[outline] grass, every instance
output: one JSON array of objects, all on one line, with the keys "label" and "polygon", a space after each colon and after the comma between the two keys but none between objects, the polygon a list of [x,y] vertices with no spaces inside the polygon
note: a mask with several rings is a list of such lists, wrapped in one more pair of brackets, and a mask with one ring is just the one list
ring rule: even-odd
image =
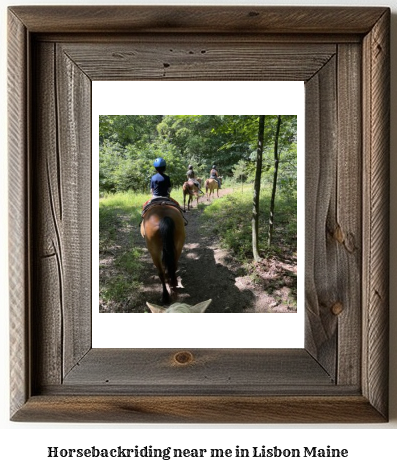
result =
[{"label": "grass", "polygon": [[139,276],[138,276],[141,265],[140,260],[141,252],[137,249],[131,249],[122,252],[116,257],[111,272],[112,276],[100,279],[100,296],[104,303],[115,302],[127,306],[132,298],[132,293],[136,291],[140,286],[140,282],[138,280]]},{"label": "grass", "polygon": [[[142,249],[136,246],[133,238],[139,237],[138,227],[143,203],[149,199],[149,195],[128,192],[104,196],[99,202],[99,222],[100,228],[99,239],[100,261],[100,311],[105,312],[133,312],[134,306],[139,301],[140,281]],[[260,265],[253,263],[252,254],[251,216],[252,210],[252,186],[244,185],[244,191],[241,193],[241,185],[237,185],[231,194],[218,199],[213,199],[211,205],[199,204],[203,210],[202,217],[203,229],[213,231],[219,238],[222,246],[230,250],[241,263],[244,272],[249,274],[254,282],[266,286],[267,291],[277,293],[280,284],[284,286],[285,273],[275,273],[273,278],[269,279],[269,267],[277,272],[273,263],[271,267],[265,264]],[[270,190],[262,189],[260,201],[259,246],[261,256],[265,259],[285,260],[287,258],[293,259],[296,254],[296,200],[281,194],[277,197],[275,211],[274,245],[267,248],[268,219],[270,200]],[[172,191],[172,196],[183,206],[183,197],[182,188]],[[291,283],[291,289],[297,293],[290,276],[286,282]]]},{"label": "grass", "polygon": [[296,310],[297,302],[296,269],[297,235],[297,221],[296,200],[290,195],[281,194],[276,197],[273,242],[272,246],[268,247],[268,237],[270,197],[270,189],[261,189],[259,227],[259,250],[262,261],[258,262],[253,261],[251,223],[253,200],[252,187],[245,186],[241,193],[241,186],[234,189],[233,193],[221,199],[214,200],[210,206],[205,207],[202,217],[207,231],[211,231],[217,235],[223,247],[230,250],[239,261],[252,282],[273,298],[275,305],[285,304],[292,310]]},{"label": "grass", "polygon": [[134,246],[134,232],[138,231],[141,209],[144,202],[148,199],[147,195],[126,192],[107,196],[99,200],[99,232],[100,268],[100,288],[101,310],[115,312],[119,309],[113,309],[114,303],[128,310],[131,306],[132,294],[140,287],[139,276],[141,268],[141,251]]},{"label": "grass", "polygon": [[[221,199],[214,200],[212,204],[204,209],[203,218],[207,228],[213,231],[220,239],[224,247],[233,251],[234,255],[242,261],[249,261],[252,257],[252,233],[251,222],[253,201],[252,200],[252,187],[245,186],[244,192],[239,191],[241,187],[236,187],[233,193]],[[276,197],[273,242],[271,247],[267,246],[268,237],[270,197],[270,189],[261,189],[260,201],[259,234],[259,249],[261,256],[268,257],[274,255],[285,255],[289,252],[296,252],[296,227],[297,223],[296,208],[296,201],[289,197],[281,195]]]}]

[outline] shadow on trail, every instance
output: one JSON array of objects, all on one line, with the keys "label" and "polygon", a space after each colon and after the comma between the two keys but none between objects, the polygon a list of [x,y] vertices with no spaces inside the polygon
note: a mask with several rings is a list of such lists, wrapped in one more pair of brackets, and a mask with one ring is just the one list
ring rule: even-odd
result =
[{"label": "shadow on trail", "polygon": [[194,246],[199,245],[202,241],[199,240],[197,244],[186,244],[184,253],[181,258],[179,274],[183,288],[179,289],[180,295],[180,302],[185,302],[192,305],[211,298],[212,302],[205,312],[218,313],[227,312],[236,313],[241,312],[254,302],[254,295],[248,290],[240,291],[235,285],[235,280],[236,276],[234,272],[225,266],[216,262],[213,248],[199,248]]},{"label": "shadow on trail", "polygon": [[224,312],[239,313],[255,304],[255,295],[249,290],[240,290],[235,284],[236,278],[241,272],[241,266],[231,263],[226,251],[221,250],[218,246],[218,241],[216,237],[207,234],[200,222],[200,216],[203,210],[202,208],[196,208],[187,214],[188,224],[186,228],[186,243],[179,264],[179,278],[182,286],[179,290],[179,301],[193,305],[211,298],[212,302],[206,312],[220,313]]}]

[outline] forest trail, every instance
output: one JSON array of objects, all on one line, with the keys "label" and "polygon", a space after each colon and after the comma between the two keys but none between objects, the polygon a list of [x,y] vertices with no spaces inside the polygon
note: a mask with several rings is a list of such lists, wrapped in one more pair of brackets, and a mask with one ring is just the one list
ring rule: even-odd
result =
[{"label": "forest trail", "polygon": [[[255,283],[252,278],[228,250],[221,248],[218,238],[205,228],[201,221],[200,217],[206,205],[211,204],[204,195],[200,200],[198,208],[196,200],[193,208],[184,214],[187,221],[185,245],[178,266],[178,301],[193,305],[211,298],[212,302],[206,312],[229,312],[233,313],[252,312],[293,312],[297,309],[283,302],[290,294],[290,289],[283,284],[277,292],[273,290],[266,291],[263,284]],[[140,288],[132,290],[123,306],[118,305],[116,309],[109,311],[110,305],[103,306],[100,301],[100,310],[106,312],[149,312],[145,302],[161,304],[161,284],[144,240],[140,235],[139,228],[130,226],[125,228],[119,235],[118,245],[121,249],[132,242],[142,253],[140,274],[139,278]],[[277,261],[277,270],[282,273],[290,273],[295,269],[287,263],[281,267]],[[274,267],[271,261],[264,261],[270,275],[274,274]],[[219,196],[224,197],[234,190],[226,188],[219,191]],[[109,259],[106,264],[102,264],[102,270],[106,270],[106,265],[111,269],[113,260]]]}]

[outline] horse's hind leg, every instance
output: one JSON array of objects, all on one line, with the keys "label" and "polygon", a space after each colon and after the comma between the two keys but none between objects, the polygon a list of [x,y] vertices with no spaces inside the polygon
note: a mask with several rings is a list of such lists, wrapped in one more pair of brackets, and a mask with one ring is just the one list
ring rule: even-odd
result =
[{"label": "horse's hind leg", "polygon": [[160,271],[162,272],[159,271],[159,275],[162,285],[162,290],[163,288],[162,295],[162,303],[164,304],[168,304],[170,301],[170,296],[167,289],[164,272]]},{"label": "horse's hind leg", "polygon": [[[177,286],[178,288],[178,281],[176,275],[171,279],[169,280],[171,291],[171,297],[172,301],[176,301],[178,297]],[[168,295],[168,292],[167,293]]]},{"label": "horse's hind leg", "polygon": [[152,258],[154,264],[157,269],[158,275],[160,279],[162,286],[162,303],[167,305],[170,301],[170,297],[167,289],[166,282],[166,278],[162,262],[162,252],[159,244],[156,244],[151,241],[147,245]]},{"label": "horse's hind leg", "polygon": [[162,302],[163,304],[167,304],[170,302],[170,298],[168,290],[166,284],[166,277],[161,261],[157,260],[155,261],[153,260],[156,267],[158,271],[158,275],[160,279],[162,286]]}]

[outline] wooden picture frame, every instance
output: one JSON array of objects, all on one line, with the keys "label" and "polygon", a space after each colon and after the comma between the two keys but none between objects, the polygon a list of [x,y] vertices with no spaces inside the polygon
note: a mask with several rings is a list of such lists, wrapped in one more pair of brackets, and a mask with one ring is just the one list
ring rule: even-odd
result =
[{"label": "wooden picture frame", "polygon": [[[378,7],[181,7],[93,6],[27,7],[10,7],[8,13],[9,53],[9,113],[10,257],[11,420],[48,422],[285,423],[324,423],[383,422],[388,420],[388,316],[389,132],[389,8]],[[91,167],[91,80],[304,80],[306,85],[306,176],[305,349],[181,349],[91,349],[91,264],[90,247],[91,221],[90,195]]]}]

